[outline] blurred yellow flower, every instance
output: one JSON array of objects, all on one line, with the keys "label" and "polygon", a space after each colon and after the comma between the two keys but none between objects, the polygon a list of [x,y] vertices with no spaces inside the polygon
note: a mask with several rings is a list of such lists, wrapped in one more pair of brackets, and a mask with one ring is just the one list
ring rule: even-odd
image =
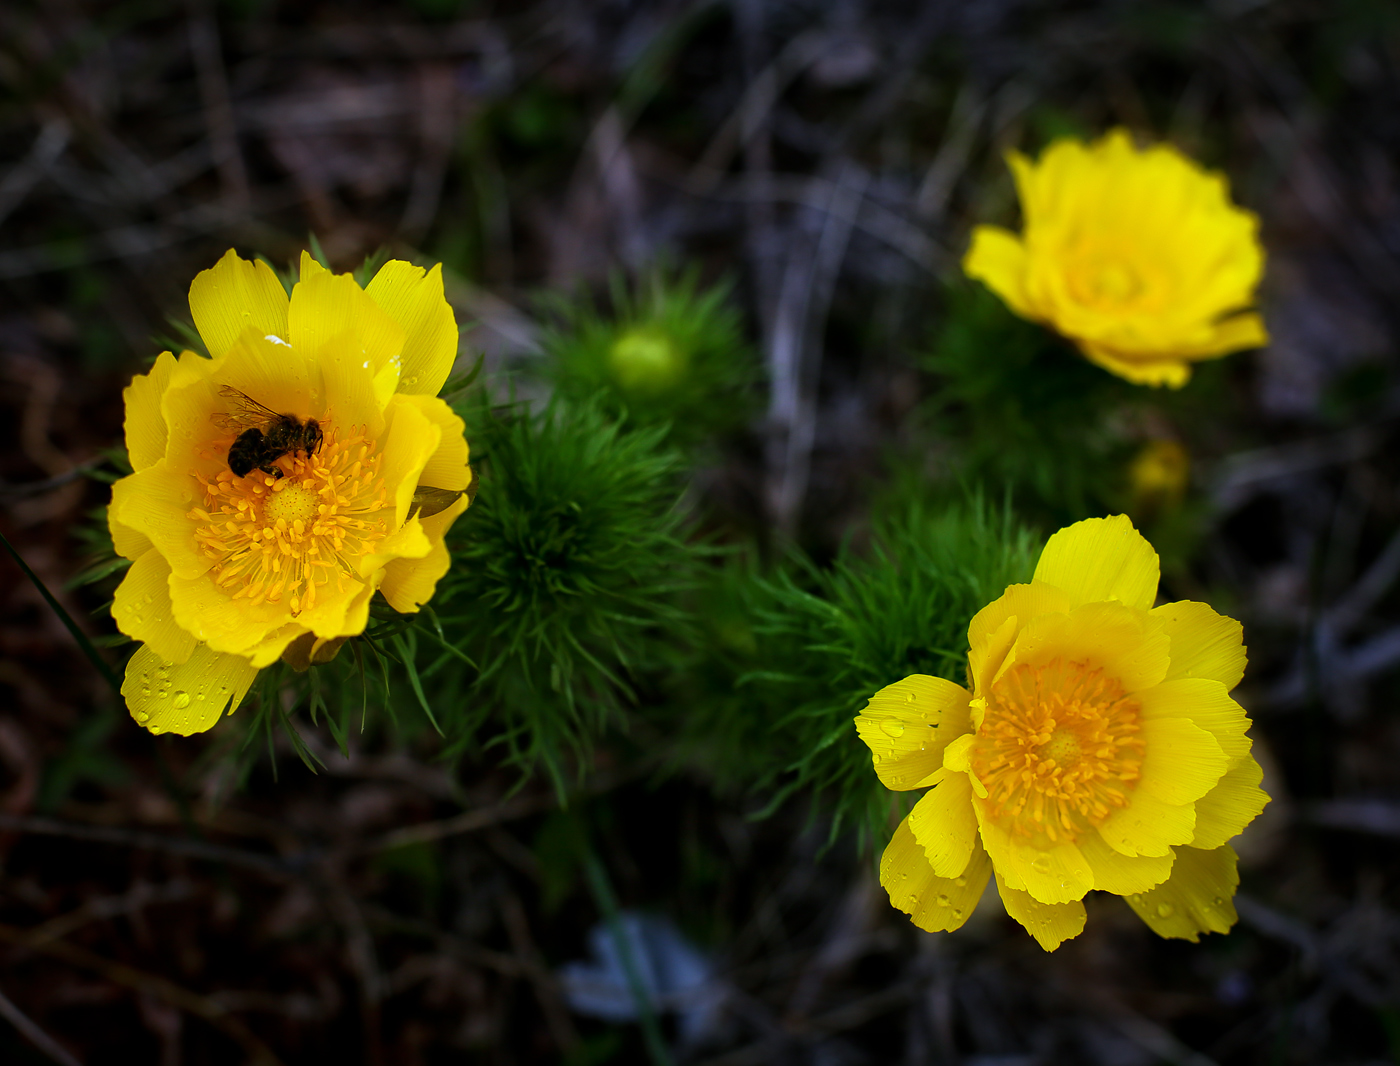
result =
[{"label": "blurred yellow flower", "polygon": [[1190,363],[1266,344],[1268,338],[1261,316],[1249,310],[1265,263],[1255,214],[1231,204],[1226,178],[1206,171],[1168,144],[1136,150],[1127,131],[1118,128],[1091,145],[1063,139],[1052,144],[1035,163],[1016,152],[1009,155],[1022,207],[1024,227],[1020,237],[998,226],[976,226],[963,265],[968,276],[982,280],[1020,316],[1047,324],[1074,342],[1088,359],[1133,383],[1181,387],[1190,377]]},{"label": "blurred yellow flower", "polygon": [[[443,535],[469,502],[470,471],[463,423],[437,395],[458,353],[458,333],[437,266],[428,272],[402,261],[387,262],[364,290],[348,275],[334,275],[303,253],[299,280],[290,297],[266,263],[243,261],[231,250],[215,266],[197,275],[189,294],[194,322],[211,355],[164,353],[125,390],[125,438],[134,473],[114,485],[108,521],[117,552],[133,561],[115,596],[112,612],[119,630],[143,644],[129,661],[122,691],[134,719],[152,732],[199,733],[238,707],[258,671],[282,657],[298,668],[329,660],[346,638],[363,632],[376,589],[399,612],[414,612],[431,597],[449,562]],[[436,507],[421,508],[421,485],[440,490]],[[269,423],[284,414],[291,438]],[[320,435],[304,433],[314,420]]]},{"label": "blurred yellow flower", "polygon": [[1186,450],[1178,441],[1168,438],[1158,438],[1145,442],[1129,465],[1130,513],[1139,517],[1173,509],[1180,504],[1189,482],[1190,472],[1190,457]]},{"label": "blurred yellow flower", "polygon": [[940,678],[916,674],[879,691],[855,722],[882,783],[895,790],[931,787],[896,830],[881,862],[881,880],[893,903],[927,931],[956,929],[966,921],[993,876],[1005,909],[1048,951],[1081,932],[1085,921],[1084,895],[1093,888],[1122,896],[1156,933],[1196,941],[1201,932],[1226,932],[1236,920],[1232,899],[1238,881],[1235,853],[1228,844],[1268,803],[1248,736],[1249,718],[1227,692],[1241,679],[1246,660],[1239,624],[1200,603],[1185,601],[1153,607],[1159,576],[1158,556],[1125,516],[1079,522],[1050,537],[1030,584],[1014,585],[974,617],[969,628],[968,689]]}]

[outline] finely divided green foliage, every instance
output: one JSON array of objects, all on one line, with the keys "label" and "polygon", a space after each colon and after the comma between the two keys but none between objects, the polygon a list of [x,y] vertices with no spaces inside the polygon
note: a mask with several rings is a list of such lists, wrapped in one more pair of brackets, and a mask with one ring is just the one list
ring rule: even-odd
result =
[{"label": "finely divided green foliage", "polygon": [[1019,318],[980,283],[960,279],[947,287],[943,322],[925,366],[935,377],[927,413],[938,436],[957,442],[954,474],[997,495],[1009,490],[1018,508],[1053,527],[1103,512],[1120,480],[1130,449],[1123,435],[1122,412],[1157,392],[1129,384],[1089,362],[1068,342],[1046,328]]},{"label": "finely divided green foliage", "polygon": [[526,769],[542,766],[560,781],[565,754],[582,751],[608,725],[621,723],[635,674],[654,660],[659,643],[683,640],[688,626],[677,595],[692,582],[702,550],[681,540],[682,465],[677,454],[663,445],[664,427],[628,430],[594,404],[575,405],[558,398],[537,415],[518,409],[488,411],[481,402],[464,410],[481,487],[474,503],[448,536],[454,564],[431,602],[445,642],[471,658],[476,666],[420,637],[420,676],[446,732],[461,750],[488,721],[493,743],[504,745],[509,759]]},{"label": "finely divided green foliage", "polygon": [[740,316],[731,301],[727,283],[701,289],[695,269],[676,274],[657,267],[630,285],[616,274],[610,288],[611,314],[604,314],[588,296],[550,301],[554,322],[541,341],[546,354],[545,372],[559,393],[580,402],[595,398],[609,410],[638,425],[669,424],[670,440],[687,446],[742,424],[752,405],[749,387],[757,377],[757,359],[744,337]]},{"label": "finely divided green foliage", "polygon": [[741,764],[757,786],[781,798],[799,789],[816,790],[835,813],[833,833],[847,820],[880,836],[893,799],[873,773],[870,752],[858,738],[852,721],[876,691],[915,672],[965,682],[966,629],[972,616],[1013,582],[1029,580],[1037,548],[1028,532],[1004,512],[975,501],[937,511],[926,505],[914,505],[877,525],[869,551],[843,550],[830,568],[820,569],[799,556],[773,578],[753,580],[748,594],[755,623],[754,668],[741,682],[751,694],[743,709],[750,719],[714,722],[732,748],[729,773]]}]

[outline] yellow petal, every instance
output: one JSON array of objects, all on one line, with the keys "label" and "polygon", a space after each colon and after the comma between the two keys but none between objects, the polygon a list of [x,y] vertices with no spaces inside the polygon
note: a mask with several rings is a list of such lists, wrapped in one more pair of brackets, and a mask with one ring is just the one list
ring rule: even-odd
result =
[{"label": "yellow petal", "polygon": [[923,849],[934,873],[941,877],[955,878],[963,874],[978,843],[978,825],[971,801],[972,795],[970,782],[966,774],[949,773],[916,804],[906,821]]},{"label": "yellow petal", "polygon": [[1214,358],[1241,350],[1264,347],[1269,343],[1269,334],[1262,318],[1258,313],[1248,312],[1228,318],[1216,324],[1208,340],[1187,350],[1193,358]]},{"label": "yellow petal", "polygon": [[398,392],[436,396],[450,373],[458,352],[459,334],[451,306],[445,301],[441,265],[435,265],[429,272],[403,261],[393,260],[385,264],[366,288],[368,295],[403,328],[405,335]]},{"label": "yellow petal", "polygon": [[192,534],[192,523],[186,516],[194,504],[198,483],[189,474],[172,472],[163,460],[114,483],[108,521],[115,534],[120,525],[124,541],[129,542],[133,534],[142,537],[163,555],[175,574],[198,575],[208,570],[209,560],[196,547]]},{"label": "yellow petal", "polygon": [[161,399],[177,366],[175,357],[169,352],[162,352],[148,374],[135,376],[123,393],[125,408],[124,431],[127,451],[133,470],[141,470],[164,457],[167,437],[165,420],[161,412]]},{"label": "yellow petal", "polygon": [[170,580],[170,598],[176,623],[213,651],[251,658],[254,649],[274,633],[293,623],[289,597],[255,604],[247,597],[234,598],[232,591],[219,587],[212,571],[206,570],[190,577],[175,572]]},{"label": "yellow petal", "polygon": [[247,657],[255,669],[262,669],[271,665],[281,657],[288,646],[305,632],[304,628],[296,623],[288,623],[270,633],[259,642],[251,646]]},{"label": "yellow petal", "polygon": [[1259,786],[1262,780],[1262,767],[1253,757],[1247,757],[1228,770],[1212,790],[1195,803],[1196,817],[1195,833],[1191,843],[1192,847],[1208,850],[1218,848],[1237,835],[1261,812],[1271,799]]},{"label": "yellow petal", "polygon": [[1129,857],[1112,848],[1096,833],[1091,832],[1081,837],[1077,843],[1093,874],[1095,889],[1121,895],[1128,895],[1147,891],[1166,880],[1172,868],[1174,856],[1169,850],[1166,855]]},{"label": "yellow petal", "polygon": [[1026,892],[1008,887],[998,869],[997,876],[997,887],[1007,913],[1025,928],[1046,952],[1055,950],[1060,944],[1082,932],[1086,922],[1086,912],[1082,901],[1076,900],[1053,904],[1047,904],[1037,900]]},{"label": "yellow petal", "polygon": [[982,842],[998,874],[1011,886],[1027,892],[1042,903],[1064,903],[1082,898],[1093,886],[1093,875],[1087,862],[1077,846],[1068,842],[1062,842],[1047,849],[1034,847],[1004,830],[994,819],[988,801],[974,795],[972,801],[978,820]]},{"label": "yellow petal", "polygon": [[402,557],[389,561],[384,567],[382,583],[379,590],[393,608],[401,613],[414,613],[432,598],[437,584],[450,568],[450,556],[443,539],[446,530],[467,507],[468,503],[465,495],[444,511],[421,520],[423,529],[431,545],[429,552],[421,558]]},{"label": "yellow petal", "polygon": [[1237,920],[1233,897],[1239,882],[1236,853],[1226,845],[1212,850],[1202,850],[1191,847],[1178,848],[1171,876],[1165,883],[1147,892],[1126,897],[1133,910],[1160,936],[1198,942],[1200,934],[1206,932],[1227,933]]},{"label": "yellow petal", "polygon": [[1082,520],[1053,534],[1042,553],[1033,580],[1046,582],[1069,592],[1074,604],[1091,603],[1116,599],[1125,605],[1146,611],[1153,606],[1159,579],[1159,557],[1126,516]]},{"label": "yellow petal", "polygon": [[1016,235],[1000,227],[980,225],[973,228],[971,243],[962,263],[964,272],[968,277],[982,281],[994,292],[1017,314],[1027,318],[1036,317],[1029,302],[1024,285],[1027,266],[1025,247]]},{"label": "yellow petal", "polygon": [[425,464],[419,476],[419,483],[451,491],[466,490],[472,477],[469,467],[469,446],[465,436],[465,424],[446,402],[435,396],[401,394],[400,402],[413,407],[429,421],[439,427],[441,433],[437,447]]},{"label": "yellow petal", "polygon": [[[114,515],[113,508],[109,505],[107,512],[108,527],[116,554],[134,561],[153,548],[151,541],[146,535],[121,521]],[[116,484],[121,484],[121,479]]]},{"label": "yellow petal", "polygon": [[991,864],[981,847],[975,847],[964,872],[956,878],[940,878],[932,870],[906,819],[897,828],[882,857],[880,868],[880,880],[894,906],[910,915],[915,925],[929,932],[956,930],[962,926],[975,908],[991,874]]},{"label": "yellow petal", "polygon": [[1171,663],[1164,680],[1170,681],[1182,678],[1205,678],[1221,682],[1227,690],[1234,688],[1242,678],[1247,661],[1240,623],[1216,612],[1206,604],[1190,601],[1179,601],[1154,608],[1150,613],[1161,621],[1171,641]]},{"label": "yellow petal", "polygon": [[397,381],[398,366],[405,340],[404,329],[384,312],[348,275],[336,275],[323,271],[301,279],[292,292],[288,318],[291,346],[302,357],[320,366],[325,383],[327,404],[336,419],[347,424],[367,424],[371,435],[376,435],[379,429],[371,412],[364,409],[365,383],[368,379],[375,410],[382,410]]},{"label": "yellow petal", "polygon": [[1144,720],[1163,718],[1185,718],[1212,734],[1230,764],[1249,755],[1253,743],[1246,735],[1250,722],[1242,706],[1230,697],[1223,682],[1204,678],[1183,678],[1166,682],[1138,694]]},{"label": "yellow petal", "polygon": [[141,645],[128,663],[121,692],[134,719],[153,733],[173,732],[185,736],[209,730],[228,708],[229,715],[237,709],[258,671],[246,658],[216,653],[202,645],[196,647],[186,662],[175,664],[163,659],[146,645]]},{"label": "yellow petal", "polygon": [[1041,665],[1056,659],[1097,665],[1120,682],[1127,692],[1134,693],[1157,686],[1169,666],[1170,642],[1158,622],[1146,612],[1111,601],[1084,604],[1063,615],[1050,615],[1032,620],[1022,628],[1008,659],[1018,664]]},{"label": "yellow petal", "polygon": [[200,273],[191,285],[189,300],[194,322],[212,357],[222,356],[250,326],[260,335],[271,335],[288,340],[288,297],[274,271],[263,261],[249,262],[241,259],[231,248],[214,267]]},{"label": "yellow petal", "polygon": [[299,259],[299,281],[306,281],[318,276],[332,273],[327,268],[319,263],[307,250],[303,249]]},{"label": "yellow petal", "polygon": [[1145,718],[1142,723],[1146,751],[1142,766],[1142,777],[1133,796],[1150,795],[1170,805],[1182,805],[1192,803],[1210,791],[1224,774],[1230,764],[1213,735],[1185,718]]},{"label": "yellow petal", "polygon": [[111,613],[118,629],[129,637],[147,644],[160,659],[182,664],[188,660],[197,643],[194,637],[175,622],[169,589],[170,568],[159,552],[152,550],[141,555],[128,570],[114,597]]},{"label": "yellow petal", "polygon": [[[383,436],[381,475],[384,485],[392,487],[396,525],[402,525],[407,519],[413,496],[429,461],[438,451],[443,438],[443,427],[425,414],[418,397],[393,396],[385,409],[386,426]],[[455,486],[440,484],[439,488],[451,488]]]},{"label": "yellow petal", "polygon": [[1076,338],[1077,345],[1089,360],[1129,382],[1157,387],[1164,386],[1175,389],[1183,387],[1190,379],[1191,369],[1185,358],[1176,353],[1161,355],[1142,355],[1122,352],[1092,341]]},{"label": "yellow petal", "polygon": [[1007,656],[1020,628],[1041,615],[1066,613],[1071,607],[1069,593],[1050,584],[1011,584],[1001,597],[984,607],[974,616],[969,625],[969,677],[975,693],[985,694],[994,679],[1007,664]]},{"label": "yellow petal", "polygon": [[1165,856],[1171,846],[1189,843],[1194,836],[1195,814],[1193,806],[1169,804],[1138,788],[1132,795],[1128,806],[1114,811],[1098,828],[1099,835],[1113,848],[1129,856]]},{"label": "yellow petal", "polygon": [[857,733],[873,753],[873,765],[878,777],[887,788],[901,791],[925,786],[927,779],[942,767],[944,750],[948,743],[971,729],[967,706],[969,694],[960,686],[941,678],[917,674],[885,687],[875,694],[855,721]]}]

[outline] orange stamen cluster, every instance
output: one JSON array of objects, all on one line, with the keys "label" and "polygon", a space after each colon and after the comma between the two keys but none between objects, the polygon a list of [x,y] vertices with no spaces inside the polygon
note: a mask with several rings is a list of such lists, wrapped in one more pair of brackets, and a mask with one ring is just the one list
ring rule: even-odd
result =
[{"label": "orange stamen cluster", "polygon": [[971,768],[987,791],[987,810],[1009,832],[1042,845],[1076,839],[1082,832],[1103,822],[1114,809],[1125,806],[1140,777],[1144,751],[1139,703],[1127,697],[1120,683],[1096,666],[1057,659],[1041,665],[1017,664],[993,685],[971,754]]},{"label": "orange stamen cluster", "polygon": [[363,583],[356,560],[367,554],[388,534],[390,499],[380,474],[380,455],[362,434],[352,430],[345,439],[329,433],[315,456],[284,456],[276,462],[285,475],[279,480],[255,470],[241,479],[225,467],[212,479],[196,474],[205,491],[204,503],[187,513],[197,524],[195,540],[213,561],[214,580],[235,599],[246,599],[251,605],[287,601],[293,616],[311,608],[327,596],[345,592],[350,583]]}]

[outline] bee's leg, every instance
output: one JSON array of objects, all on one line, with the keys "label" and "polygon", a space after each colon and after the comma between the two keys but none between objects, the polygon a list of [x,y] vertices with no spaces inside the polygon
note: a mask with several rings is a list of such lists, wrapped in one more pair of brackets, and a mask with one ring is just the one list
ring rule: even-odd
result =
[{"label": "bee's leg", "polygon": [[284,475],[283,471],[272,463],[268,463],[258,467],[261,471],[277,480],[282,479]]}]

